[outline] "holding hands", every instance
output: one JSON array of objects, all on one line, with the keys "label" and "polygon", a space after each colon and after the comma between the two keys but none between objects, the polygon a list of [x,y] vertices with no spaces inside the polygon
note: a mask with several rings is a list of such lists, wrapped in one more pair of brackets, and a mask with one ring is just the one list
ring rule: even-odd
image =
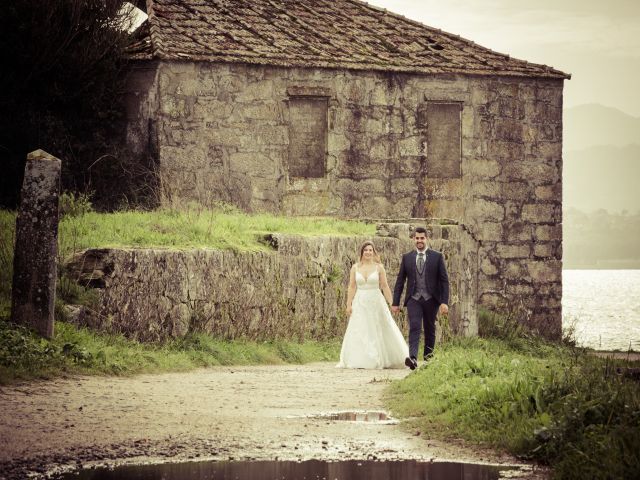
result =
[{"label": "holding hands", "polygon": [[[447,304],[441,304],[439,308],[439,314],[444,315],[448,314],[449,309]],[[394,314],[398,314],[400,311],[400,307],[398,306],[391,306],[391,312]]]}]

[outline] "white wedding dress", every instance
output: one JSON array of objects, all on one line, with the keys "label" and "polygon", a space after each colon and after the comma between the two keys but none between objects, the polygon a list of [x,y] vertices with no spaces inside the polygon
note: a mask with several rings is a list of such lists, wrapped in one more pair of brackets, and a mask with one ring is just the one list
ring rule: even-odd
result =
[{"label": "white wedding dress", "polygon": [[392,316],[379,285],[379,275],[376,269],[367,279],[356,269],[355,276],[357,288],[352,303],[352,311],[343,340],[338,368],[362,368],[367,369],[404,368],[404,361],[409,355],[407,343]]}]

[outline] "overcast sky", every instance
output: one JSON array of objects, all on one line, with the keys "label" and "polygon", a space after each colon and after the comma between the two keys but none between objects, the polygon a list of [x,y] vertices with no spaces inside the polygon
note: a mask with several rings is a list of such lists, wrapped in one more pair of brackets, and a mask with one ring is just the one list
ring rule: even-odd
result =
[{"label": "overcast sky", "polygon": [[565,82],[565,107],[588,103],[596,103],[617,108],[640,118],[640,0],[474,0],[368,0],[368,3],[391,10],[428,25],[459,35],[491,49],[533,62],[546,64],[572,74],[572,79]]}]

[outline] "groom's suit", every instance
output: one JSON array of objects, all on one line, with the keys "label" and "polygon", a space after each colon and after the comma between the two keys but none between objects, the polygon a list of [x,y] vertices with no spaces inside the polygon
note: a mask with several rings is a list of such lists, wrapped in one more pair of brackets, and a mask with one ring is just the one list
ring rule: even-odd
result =
[{"label": "groom's suit", "polygon": [[425,332],[425,339],[424,358],[432,354],[435,343],[435,322],[438,309],[441,304],[449,304],[449,281],[443,255],[435,250],[427,249],[424,253],[424,261],[422,270],[419,269],[418,252],[414,251],[404,254],[401,261],[399,272],[395,286],[392,305],[399,306],[402,293],[406,282],[407,288],[404,304],[407,307],[410,327],[409,334],[409,351],[412,358],[417,358],[418,347],[423,324]]}]

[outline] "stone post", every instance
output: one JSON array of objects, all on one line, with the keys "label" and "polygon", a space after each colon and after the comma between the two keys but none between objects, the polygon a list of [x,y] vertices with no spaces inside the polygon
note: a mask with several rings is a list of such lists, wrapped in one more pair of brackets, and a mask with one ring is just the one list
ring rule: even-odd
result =
[{"label": "stone post", "polygon": [[11,318],[13,322],[33,328],[43,336],[49,338],[53,337],[55,292],[57,273],[57,243],[59,212],[58,208],[61,168],[60,160],[41,150],[37,150],[28,154],[21,194],[21,200],[16,222],[16,243],[14,255],[14,265]]}]

